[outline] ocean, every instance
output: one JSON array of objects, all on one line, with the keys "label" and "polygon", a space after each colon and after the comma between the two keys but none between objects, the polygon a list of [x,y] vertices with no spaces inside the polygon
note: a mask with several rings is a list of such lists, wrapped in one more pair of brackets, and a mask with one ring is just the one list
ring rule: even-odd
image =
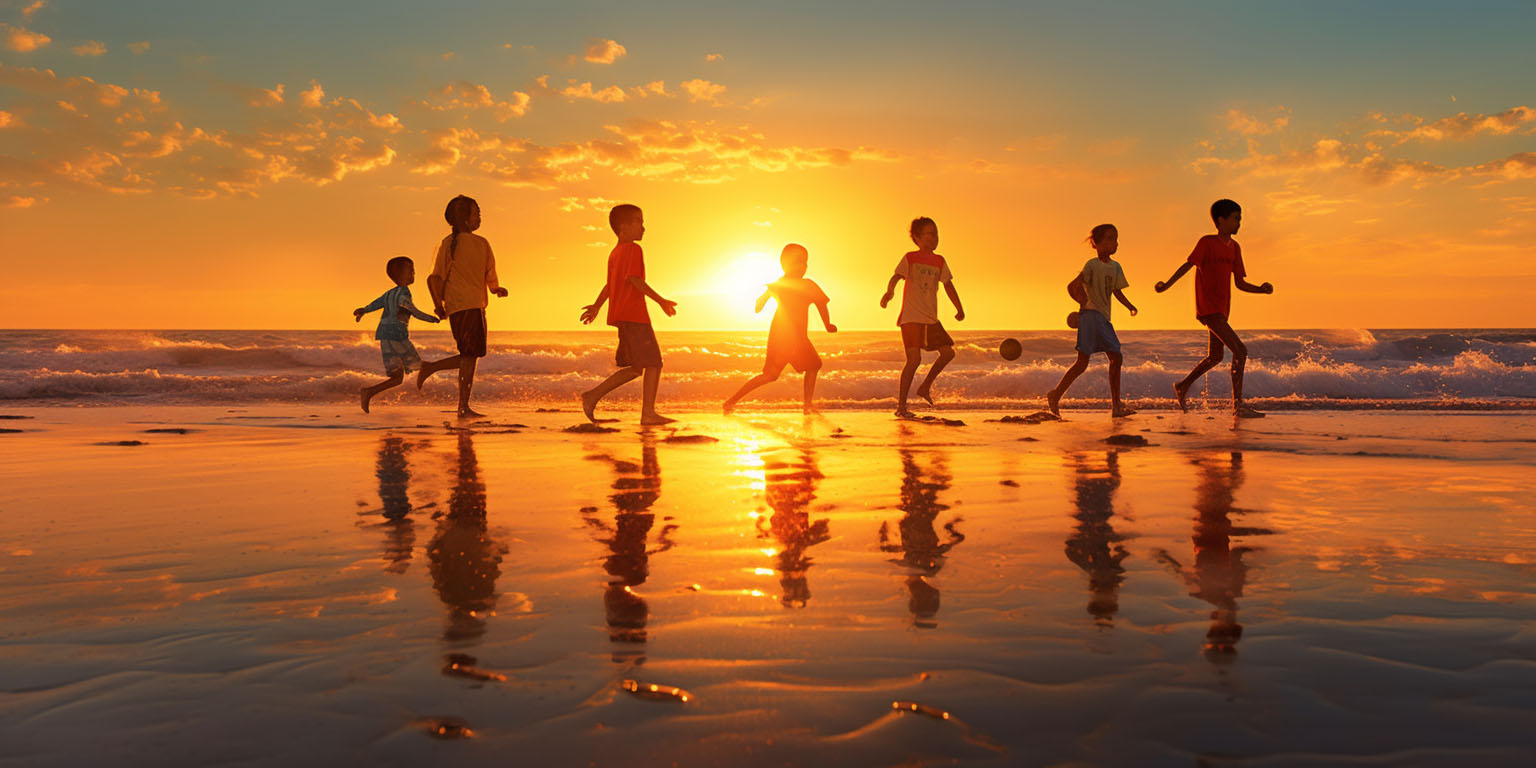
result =
[{"label": "ocean", "polygon": [[[0,330],[0,401],[20,405],[335,403],[355,399],[358,387],[382,379],[380,356],[370,328],[350,331],[176,331]],[[1536,329],[1341,330],[1242,330],[1250,355],[1244,390],[1257,406],[1273,409],[1536,410]],[[958,355],[934,389],[941,406],[961,409],[1034,408],[1073,358],[1074,334],[1064,331],[954,331]],[[476,400],[482,403],[566,404],[614,369],[612,333],[586,330],[563,332],[494,331],[476,380]],[[697,405],[721,402],[746,378],[762,370],[765,332],[661,332],[665,362],[661,401]],[[896,330],[812,334],[825,363],[817,393],[826,408],[884,408],[892,403],[902,355]],[[1125,397],[1138,407],[1169,407],[1172,385],[1205,354],[1206,340],[1201,331],[1123,331]],[[433,403],[453,400],[452,374],[440,374],[421,394],[409,385],[382,395],[378,403]],[[1090,405],[1109,396],[1103,358],[1098,356],[1065,400]],[[791,371],[782,380],[754,393],[754,407],[789,407],[799,398],[799,377]],[[1231,392],[1225,364],[1194,387],[1193,400],[1215,406]],[[415,329],[412,337],[425,360],[450,355],[453,342],[446,331]],[[1008,336],[1022,341],[1024,356],[1008,363],[996,351]],[[638,386],[620,391],[627,398],[638,396]]]}]

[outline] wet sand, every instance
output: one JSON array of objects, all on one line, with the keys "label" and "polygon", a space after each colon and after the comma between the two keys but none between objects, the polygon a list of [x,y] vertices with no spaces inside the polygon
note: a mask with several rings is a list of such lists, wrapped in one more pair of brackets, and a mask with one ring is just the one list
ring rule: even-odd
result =
[{"label": "wet sand", "polygon": [[[370,416],[331,407],[9,408],[0,442],[0,513],[0,764],[7,766],[273,764],[638,765],[1529,765],[1536,756],[1536,440],[1536,415],[1301,412],[1238,425],[1202,414],[1144,414],[1115,425],[1100,411],[1034,425],[989,422],[1000,413],[953,412],[967,427],[904,423],[873,412],[686,414],[678,428],[566,434],[581,415],[505,408],[465,429],[437,409],[387,407]],[[1105,444],[1116,433],[1146,438],[1145,447]]]}]

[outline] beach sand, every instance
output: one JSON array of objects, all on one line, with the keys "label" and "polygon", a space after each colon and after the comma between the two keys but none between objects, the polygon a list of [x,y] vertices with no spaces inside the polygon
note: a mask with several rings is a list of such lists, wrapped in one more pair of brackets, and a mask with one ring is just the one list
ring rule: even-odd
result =
[{"label": "beach sand", "polygon": [[461,424],[437,408],[381,406],[370,416],[335,406],[8,408],[0,437],[0,692],[0,763],[6,766],[278,764],[487,765],[1530,765],[1536,758],[1536,417],[1528,413],[1280,413],[1242,424],[1211,414],[1145,413],[1115,424],[1102,412],[1069,412],[1067,422],[999,423],[986,411],[947,412],[966,427],[897,422],[885,413],[837,411],[813,418],[744,407],[736,417],[684,412],[676,428],[639,430],[629,408],[611,432],[566,433],[581,414],[500,407],[486,420]]}]

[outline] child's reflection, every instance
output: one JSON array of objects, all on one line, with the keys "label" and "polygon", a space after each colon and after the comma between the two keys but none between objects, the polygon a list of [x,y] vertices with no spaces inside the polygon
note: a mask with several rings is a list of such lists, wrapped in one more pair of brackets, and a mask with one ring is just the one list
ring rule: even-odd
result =
[{"label": "child's reflection", "polygon": [[1067,557],[1088,575],[1089,597],[1087,609],[1099,626],[1110,627],[1118,610],[1118,591],[1125,578],[1125,569],[1121,563],[1129,554],[1121,543],[1125,539],[1114,531],[1111,522],[1114,513],[1113,500],[1121,481],[1117,451],[1107,451],[1103,463],[1094,462],[1087,455],[1076,455],[1071,458],[1076,474],[1075,499],[1077,526],[1067,540],[1065,550]]},{"label": "child's reflection", "polygon": [[942,525],[949,537],[942,543],[935,527],[939,515],[950,507],[938,501],[939,492],[949,489],[952,478],[947,469],[946,457],[940,452],[933,452],[931,466],[925,470],[918,463],[917,455],[906,447],[899,450],[903,469],[899,508],[905,513],[898,525],[900,543],[892,543],[888,522],[883,522],[879,531],[880,547],[885,552],[901,552],[902,558],[896,562],[905,567],[908,575],[909,607],[915,627],[932,628],[938,626],[934,620],[940,606],[940,592],[930,581],[942,570],[948,552],[965,538],[954,526],[962,520],[958,515]]},{"label": "child's reflection", "polygon": [[438,527],[427,549],[434,587],[449,612],[443,638],[452,641],[474,641],[485,633],[485,619],[494,609],[496,602],[496,581],[500,574],[499,566],[505,549],[489,535],[486,516],[487,506],[485,487],[480,475],[471,433],[461,431],[457,437],[457,457],[450,469],[452,482],[446,513],[438,518]]},{"label": "child's reflection", "polygon": [[773,512],[766,522],[760,517],[757,521],[759,538],[773,537],[778,543],[774,566],[780,578],[781,604],[787,607],[805,607],[811,595],[806,575],[813,562],[805,553],[808,548],[829,539],[827,519],[811,522],[809,513],[818,483],[822,478],[814,451],[800,448],[797,456],[787,461],[777,457],[777,451],[766,451],[761,454],[765,471],[765,500]]},{"label": "child's reflection", "polygon": [[404,573],[408,568],[413,552],[415,540],[415,522],[410,515],[413,509],[409,496],[410,475],[408,460],[410,445],[399,436],[386,436],[381,440],[377,457],[376,472],[383,519],[381,526],[386,532],[382,555],[387,572]]},{"label": "child's reflection", "polygon": [[653,549],[646,548],[655,517],[649,510],[659,497],[661,484],[655,436],[648,430],[641,434],[641,464],[605,456],[601,457],[611,463],[615,476],[610,497],[614,510],[614,521],[611,526],[599,518],[595,508],[582,509],[585,522],[605,536],[597,539],[608,547],[609,553],[603,563],[609,578],[603,595],[610,641],[636,645],[636,649],[628,652],[614,651],[613,660],[620,663],[632,656],[643,662],[649,612],[647,603],[634,589],[646,583],[649,573],[649,556],[671,548],[670,534],[679,526],[669,523],[664,525],[657,537],[657,546]]}]

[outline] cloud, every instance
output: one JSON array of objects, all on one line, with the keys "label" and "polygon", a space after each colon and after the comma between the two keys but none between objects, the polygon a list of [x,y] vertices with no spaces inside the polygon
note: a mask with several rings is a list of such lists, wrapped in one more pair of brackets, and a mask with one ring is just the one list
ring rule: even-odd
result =
[{"label": "cloud", "polygon": [[310,87],[301,93],[301,102],[304,107],[311,108],[316,108],[323,105],[325,97],[325,93],[321,85],[318,81],[312,80]]},{"label": "cloud", "polygon": [[531,99],[529,94],[519,91],[513,91],[509,99],[498,100],[486,86],[466,81],[458,81],[443,86],[432,93],[428,100],[420,102],[432,111],[466,110],[470,111],[487,110],[499,121],[505,121],[514,117],[522,117],[527,112]]},{"label": "cloud", "polygon": [[627,98],[624,90],[617,86],[611,86],[595,91],[590,81],[569,86],[556,92],[572,100],[583,99],[596,101],[602,103],[613,103],[622,102]]},{"label": "cloud", "polygon": [[15,116],[11,113],[0,109],[0,129],[19,124],[19,122]]},{"label": "cloud", "polygon": [[706,63],[721,62],[725,60],[724,54],[710,53],[705,56]]},{"label": "cloud", "polygon": [[588,62],[602,64],[611,64],[628,53],[626,48],[612,39],[590,38],[584,52],[584,59]]},{"label": "cloud", "polygon": [[21,15],[23,19],[28,19],[39,10],[43,8],[47,4],[45,0],[35,0],[24,7],[21,11]]},{"label": "cloud", "polygon": [[1226,125],[1228,130],[1245,136],[1260,136],[1272,134],[1285,128],[1289,122],[1289,111],[1283,107],[1277,107],[1270,111],[1277,113],[1274,117],[1267,119],[1248,113],[1236,108],[1228,110],[1225,114]]},{"label": "cloud", "polygon": [[20,27],[0,23],[0,34],[5,38],[5,46],[12,51],[24,53],[34,51],[49,44],[52,40],[49,36]]},{"label": "cloud", "polygon": [[280,83],[273,89],[255,89],[247,99],[247,105],[254,107],[268,107],[284,104],[285,85]]},{"label": "cloud", "polygon": [[33,207],[40,202],[38,198],[27,196],[10,195],[3,203],[0,203],[0,207],[7,208],[15,208],[20,209]]},{"label": "cloud", "polygon": [[1500,160],[1482,164],[1473,169],[1479,174],[1496,175],[1509,180],[1536,179],[1536,152],[1525,152],[1510,156]]},{"label": "cloud", "polygon": [[1410,141],[1458,141],[1470,139],[1483,134],[1501,136],[1516,133],[1527,134],[1536,133],[1536,109],[1522,105],[1499,113],[1470,115],[1463,113],[1433,121],[1426,121],[1419,116],[1406,115],[1399,119],[1414,124],[1414,128],[1403,130],[1377,130],[1368,135],[1395,138],[1399,143]]},{"label": "cloud", "polygon": [[130,42],[126,46],[134,55],[141,55],[147,52],[151,47],[151,43],[147,41]]},{"label": "cloud", "polygon": [[694,79],[680,83],[680,87],[687,93],[691,102],[697,102],[718,103],[718,99],[726,90],[726,86],[701,79]]},{"label": "cloud", "polygon": [[104,43],[97,41],[88,41],[72,48],[72,51],[75,55],[85,57],[98,57],[107,53],[107,48]]}]

